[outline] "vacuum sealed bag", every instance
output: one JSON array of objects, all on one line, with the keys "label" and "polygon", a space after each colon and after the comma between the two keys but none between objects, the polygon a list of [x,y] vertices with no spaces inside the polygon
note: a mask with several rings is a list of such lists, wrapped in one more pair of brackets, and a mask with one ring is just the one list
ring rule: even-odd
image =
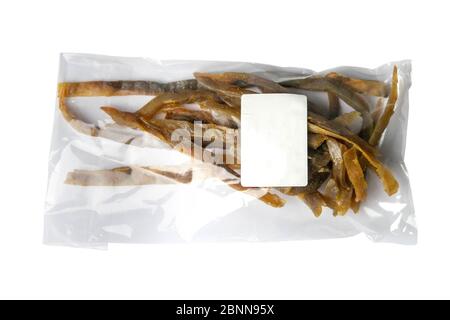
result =
[{"label": "vacuum sealed bag", "polygon": [[49,182],[46,203],[44,242],[48,244],[101,248],[111,243],[143,243],[197,241],[267,241],[338,238],[364,234],[374,241],[415,244],[417,236],[410,186],[404,160],[406,138],[411,66],[409,60],[390,63],[373,70],[351,67],[341,67],[320,72],[305,69],[236,62],[186,61],[158,61],[142,58],[126,58],[79,54],[61,54],[57,102],[49,165]]}]

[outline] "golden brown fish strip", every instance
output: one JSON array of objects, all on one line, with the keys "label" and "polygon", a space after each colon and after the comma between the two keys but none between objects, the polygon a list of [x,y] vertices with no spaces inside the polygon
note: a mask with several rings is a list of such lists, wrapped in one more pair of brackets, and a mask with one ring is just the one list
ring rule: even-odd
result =
[{"label": "golden brown fish strip", "polygon": [[233,129],[237,129],[240,125],[240,110],[231,108],[231,107],[210,100],[199,102],[200,110],[196,110],[184,108],[183,106],[174,104],[163,107],[159,112],[166,114],[166,119],[179,120],[183,120],[191,122],[197,121],[201,121],[205,123],[215,124]]},{"label": "golden brown fish strip", "polygon": [[[147,126],[158,128],[159,131],[163,133],[166,138],[167,139],[171,140],[172,136],[175,131],[180,129],[185,131],[190,137],[193,142],[196,138],[202,141],[206,138],[205,131],[209,130],[209,136],[210,136],[216,139],[220,139],[223,143],[226,138],[226,134],[229,133],[232,135],[237,135],[236,130],[221,126],[209,123],[198,123],[194,124],[190,122],[186,121],[166,119],[153,119],[148,121],[146,120],[141,120]],[[195,130],[195,125],[201,130]]]},{"label": "golden brown fish strip", "polygon": [[59,108],[64,119],[76,130],[81,133],[92,136],[97,136],[99,133],[99,128],[91,124],[86,123],[76,117],[74,113],[72,112],[67,104],[66,99],[68,89],[67,86],[62,85],[58,87],[59,104]]},{"label": "golden brown fish strip", "polygon": [[335,93],[329,92],[328,91],[329,108],[329,112],[328,116],[330,119],[334,119],[335,118],[339,115],[340,111],[340,102],[338,97]]},{"label": "golden brown fish strip", "polygon": [[331,91],[331,86],[330,82],[327,78],[320,76],[310,76],[305,78],[289,80],[280,82],[279,84],[286,87],[297,88],[302,90],[313,91],[317,91],[326,92]]},{"label": "golden brown fish strip", "polygon": [[344,152],[343,158],[347,173],[348,177],[354,188],[355,192],[355,201],[360,202],[364,200],[366,196],[367,184],[365,179],[363,170],[359,162],[358,153],[354,147]]},{"label": "golden brown fish strip", "polygon": [[253,74],[247,73],[232,72],[220,73],[221,74],[203,73],[198,72],[193,74],[194,76],[202,86],[214,91],[217,91],[228,96],[239,97],[243,94],[252,93],[251,91],[244,89],[246,88],[257,87],[264,93],[287,93],[291,91],[275,82]]},{"label": "golden brown fish strip", "polygon": [[349,188],[346,180],[346,168],[344,162],[343,155],[347,148],[342,144],[331,138],[328,138],[326,142],[331,159],[333,163],[332,172],[333,178],[338,184],[341,188]]},{"label": "golden brown fish strip", "polygon": [[207,99],[199,102],[198,103],[201,109],[210,113],[211,113],[214,118],[220,124],[230,127],[236,128],[240,127],[240,119],[241,113],[240,108],[233,108],[223,104],[211,99]]},{"label": "golden brown fish strip", "polygon": [[76,119],[75,115],[71,112],[65,100],[68,94],[69,89],[67,85],[63,84],[59,84],[58,88],[59,106],[61,112],[66,121],[70,122],[72,120]]},{"label": "golden brown fish strip", "polygon": [[135,113],[126,112],[122,111],[110,106],[104,106],[100,108],[111,117],[117,124],[131,128],[136,129],[147,132],[151,134],[156,137],[163,142],[168,142],[165,137],[160,131],[148,126],[142,121],[137,117]]},{"label": "golden brown fish strip", "polygon": [[337,212],[338,215],[344,215],[351,209],[353,196],[354,190],[353,188],[342,188],[341,191],[339,199],[339,203],[340,203],[339,209]]},{"label": "golden brown fish strip", "polygon": [[382,135],[388,125],[391,118],[394,112],[395,107],[398,97],[398,71],[397,66],[394,66],[393,76],[392,77],[391,92],[388,99],[386,106],[383,113],[377,122],[371,136],[370,135],[369,143],[372,145],[378,145]]},{"label": "golden brown fish strip", "polygon": [[376,153],[374,148],[365,141],[352,133],[347,129],[310,112],[308,114],[308,130],[312,132],[326,135],[346,142],[350,144],[360,151],[377,174],[383,184],[385,192],[389,195],[395,194],[398,190],[398,183],[392,174],[375,156]]},{"label": "golden brown fish strip", "polygon": [[333,72],[326,75],[327,78],[333,79],[339,83],[344,84],[352,89],[358,93],[371,96],[386,97],[388,96],[388,91],[387,86],[383,82],[375,80],[356,79],[344,76],[335,72]]},{"label": "golden brown fish strip", "polygon": [[[221,74],[197,73],[199,72],[195,73],[194,72],[194,76],[202,87],[217,93],[230,102],[231,103],[235,104],[240,97],[244,94],[249,94],[253,93],[252,91],[233,85],[222,80]],[[234,100],[229,100],[227,99],[231,98]]]},{"label": "golden brown fish strip", "polygon": [[98,81],[76,82],[65,82],[59,84],[59,88],[64,87],[66,91],[65,97],[74,97],[78,96],[82,97],[103,96],[115,96],[138,95],[155,95],[169,92],[174,93],[195,90],[197,89],[197,81],[194,79],[190,79],[166,83],[162,83],[151,81]]},{"label": "golden brown fish strip", "polygon": [[201,121],[202,123],[217,124],[214,119],[210,113],[199,110],[194,110],[186,109],[182,107],[174,108],[167,111],[163,110],[161,111],[166,113],[165,119],[186,121],[192,123],[197,121]]},{"label": "golden brown fish strip", "polygon": [[222,73],[222,77],[226,79],[225,81],[237,86],[244,87],[256,87],[260,89],[264,93],[287,93],[291,91],[271,80],[252,74],[248,73],[230,72]]},{"label": "golden brown fish strip", "polygon": [[203,90],[197,91],[188,91],[180,93],[164,93],[157,96],[151,100],[140,109],[136,112],[139,116],[149,120],[161,110],[166,105],[195,103],[196,102],[207,99],[215,99],[216,95],[212,92]]},{"label": "golden brown fish strip", "polygon": [[326,205],[325,201],[320,193],[316,191],[317,192],[307,193],[302,193],[298,195],[298,198],[302,200],[312,211],[315,216],[318,217],[321,215],[322,211],[322,207]]},{"label": "golden brown fish strip", "polygon": [[[282,207],[285,205],[286,201],[277,195],[268,191],[266,192],[262,195],[255,195],[255,194],[259,194],[263,189],[259,188],[251,188],[243,187],[242,185],[238,184],[229,184],[230,187],[238,191],[243,192],[250,191],[250,192],[246,193],[256,197],[263,202],[273,207],[278,208]],[[256,191],[254,194],[251,191]]]}]

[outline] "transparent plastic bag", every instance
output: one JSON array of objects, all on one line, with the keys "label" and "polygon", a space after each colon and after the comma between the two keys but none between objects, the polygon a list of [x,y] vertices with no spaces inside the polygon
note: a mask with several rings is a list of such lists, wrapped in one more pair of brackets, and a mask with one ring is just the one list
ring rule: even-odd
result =
[{"label": "transparent plastic bag", "polygon": [[[269,241],[338,238],[353,236],[364,232],[373,241],[415,244],[417,239],[413,205],[407,172],[403,161],[406,141],[411,66],[409,61],[390,63],[373,70],[350,67],[342,67],[317,73],[307,69],[285,68],[251,63],[196,61],[158,61],[142,58],[127,58],[80,54],[61,54],[59,83],[97,81],[104,81],[105,85],[98,94],[82,92],[94,89],[88,86],[76,94],[65,97],[64,102],[71,115],[63,114],[59,98],[57,103],[49,164],[49,182],[46,203],[44,242],[51,244],[99,248],[106,247],[108,243],[143,243],[197,241]],[[353,78],[378,80],[390,84],[394,65],[398,66],[398,98],[393,115],[379,145],[381,163],[389,168],[399,183],[399,190],[392,196],[388,196],[373,171],[367,170],[367,197],[361,204],[357,215],[350,211],[343,216],[333,216],[332,209],[324,208],[320,217],[316,217],[300,198],[285,195],[275,190],[271,192],[286,200],[284,207],[275,208],[258,199],[261,195],[237,190],[218,178],[222,169],[212,166],[205,168],[202,163],[168,146],[153,135],[115,123],[100,107],[113,106],[123,111],[135,112],[153,97],[145,94],[148,84],[135,81],[152,81],[166,83],[193,78],[193,72],[223,73],[232,72],[251,73],[276,82],[315,75],[326,75],[333,71]],[[303,91],[316,106],[324,108],[328,105],[326,93]],[[373,112],[377,102],[377,97],[366,97]],[[342,110],[350,111],[348,105],[340,100]],[[131,81],[114,88],[118,80]],[[162,168],[178,168],[170,172],[162,172]]]}]

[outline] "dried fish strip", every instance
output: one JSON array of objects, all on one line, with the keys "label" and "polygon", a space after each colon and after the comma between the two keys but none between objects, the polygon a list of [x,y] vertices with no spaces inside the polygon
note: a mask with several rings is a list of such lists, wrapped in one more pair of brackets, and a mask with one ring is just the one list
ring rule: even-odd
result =
[{"label": "dried fish strip", "polygon": [[132,113],[121,111],[113,107],[105,106],[100,108],[109,115],[117,124],[131,128],[141,130],[149,133],[156,137],[163,142],[167,142],[165,137],[162,133],[155,129],[146,125],[139,117],[137,117],[135,113]]},{"label": "dried fish strip", "polygon": [[198,73],[194,73],[194,76],[202,87],[217,93],[221,96],[226,97],[226,99],[234,99],[228,102],[234,104],[236,103],[236,97],[240,102],[240,97],[244,94],[250,94],[254,92],[226,82],[227,81],[222,81],[221,74]]},{"label": "dried fish strip", "polygon": [[253,74],[234,72],[218,73],[220,74],[202,73],[198,72],[193,74],[194,76],[202,86],[214,91],[218,91],[226,95],[238,97],[247,92],[244,88],[251,88],[255,87],[259,89],[264,93],[288,93],[290,90],[275,82]]},{"label": "dried fish strip", "polygon": [[66,97],[81,97],[104,96],[116,96],[139,95],[147,95],[151,96],[163,93],[177,93],[185,91],[197,90],[197,82],[194,78],[188,80],[184,80],[166,83],[162,83],[153,81],[98,81],[76,82],[65,82],[59,84],[59,92],[64,89]]},{"label": "dried fish strip", "polygon": [[332,160],[333,164],[332,169],[332,175],[334,179],[338,184],[340,188],[349,188],[346,180],[346,176],[347,172],[344,163],[343,155],[347,149],[345,145],[341,144],[334,139],[328,138],[326,142],[327,143],[328,151]]},{"label": "dried fish strip", "polygon": [[251,195],[257,198],[261,201],[275,208],[280,208],[284,206],[286,202],[287,201],[283,199],[277,195],[268,191],[268,188],[250,188],[244,187],[240,184],[230,184],[229,186],[234,189],[241,192]]},{"label": "dried fish strip", "polygon": [[142,185],[157,184],[190,183],[192,180],[192,170],[180,173],[177,171],[169,171],[169,169],[165,169],[148,167],[120,167],[108,170],[77,170],[68,173],[65,182],[66,184],[83,186],[127,186]]},{"label": "dried fish strip", "polygon": [[298,195],[298,198],[302,200],[311,210],[316,217],[320,217],[322,213],[322,207],[326,205],[326,203],[321,193],[316,191],[317,192],[306,193],[302,193]]},{"label": "dried fish strip", "polygon": [[335,81],[340,84],[343,84],[349,87],[356,92],[364,95],[382,97],[388,97],[388,90],[386,86],[383,82],[375,80],[370,80],[350,78],[335,72],[332,72],[328,74],[327,73],[326,77]]},{"label": "dried fish strip", "polygon": [[66,99],[67,90],[68,90],[67,86],[60,85],[58,89],[58,95],[59,97],[58,102],[60,111],[65,120],[77,131],[87,135],[93,136],[97,136],[99,129],[95,126],[84,122],[78,119],[73,112],[72,112],[67,104]]},{"label": "dried fish strip", "polygon": [[325,185],[324,190],[322,196],[327,206],[333,210],[333,216],[344,216],[351,207],[352,201],[353,189],[340,188],[337,182],[332,178],[330,178]]},{"label": "dried fish strip", "polygon": [[370,136],[369,143],[372,145],[377,145],[391,118],[394,112],[395,107],[398,97],[398,72],[397,67],[395,65],[392,78],[391,91],[384,111],[380,118],[377,122],[373,131],[372,135]]},{"label": "dried fish strip", "polygon": [[183,120],[191,122],[197,121],[201,121],[205,123],[214,124],[234,129],[240,128],[240,110],[232,108],[212,100],[206,100],[198,103],[200,110],[187,109],[182,106],[175,104],[164,107],[158,112],[165,113],[166,119],[179,120]]},{"label": "dried fish strip", "polygon": [[359,162],[358,153],[354,147],[353,147],[343,153],[343,159],[347,173],[348,177],[354,188],[355,192],[355,201],[359,202],[363,201],[366,197],[367,183],[365,179],[363,170]]},{"label": "dried fish strip", "polygon": [[200,101],[198,103],[201,109],[210,113],[218,124],[229,127],[236,128],[240,128],[240,119],[241,113],[239,108],[231,108],[228,106],[211,99]]},{"label": "dried fish strip", "polygon": [[215,120],[210,113],[199,110],[192,110],[181,107],[176,108],[171,108],[167,110],[162,110],[165,114],[165,119],[171,120],[186,121],[186,122],[193,123],[197,121],[201,121],[202,123],[215,124],[219,124]]},{"label": "dried fish strip", "polygon": [[154,98],[135,113],[144,118],[148,120],[153,118],[164,106],[176,104],[186,104],[198,102],[207,99],[216,99],[216,95],[212,92],[203,90],[197,91],[188,91],[181,93],[164,93]]}]

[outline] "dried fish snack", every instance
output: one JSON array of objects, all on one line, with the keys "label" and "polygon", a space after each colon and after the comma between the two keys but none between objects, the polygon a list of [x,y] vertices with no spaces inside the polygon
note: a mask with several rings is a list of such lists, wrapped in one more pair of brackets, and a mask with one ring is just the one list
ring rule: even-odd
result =
[{"label": "dried fish snack", "polygon": [[[114,225],[114,219],[121,215],[148,229],[131,232],[131,241],[136,242],[208,239],[263,239],[267,240],[348,236],[363,232],[374,240],[407,243],[416,242],[416,231],[408,181],[403,161],[404,139],[392,139],[396,135],[405,136],[406,123],[396,124],[406,119],[408,106],[407,94],[410,84],[410,62],[402,61],[382,66],[375,71],[353,68],[340,68],[316,74],[308,70],[239,63],[220,63],[184,62],[158,65],[158,73],[143,73],[137,76],[131,70],[157,70],[152,61],[111,57],[63,54],[60,81],[58,85],[58,124],[53,141],[46,215],[46,242],[81,245],[91,247],[121,240],[124,233]],[[305,95],[307,99],[307,140],[293,133],[290,138],[307,148],[307,185],[292,185],[242,186],[241,181],[241,165],[240,146],[243,105],[242,96],[261,94]],[[273,113],[283,113],[283,106],[273,105]],[[273,145],[267,144],[260,153],[271,152]],[[84,65],[82,77],[76,75],[80,65]],[[83,233],[75,225],[85,225],[88,230]],[[99,229],[93,230],[92,222],[103,226]],[[166,76],[161,78],[161,70],[167,70]],[[267,131],[275,130],[268,124]],[[83,74],[91,68],[92,74]]]}]

